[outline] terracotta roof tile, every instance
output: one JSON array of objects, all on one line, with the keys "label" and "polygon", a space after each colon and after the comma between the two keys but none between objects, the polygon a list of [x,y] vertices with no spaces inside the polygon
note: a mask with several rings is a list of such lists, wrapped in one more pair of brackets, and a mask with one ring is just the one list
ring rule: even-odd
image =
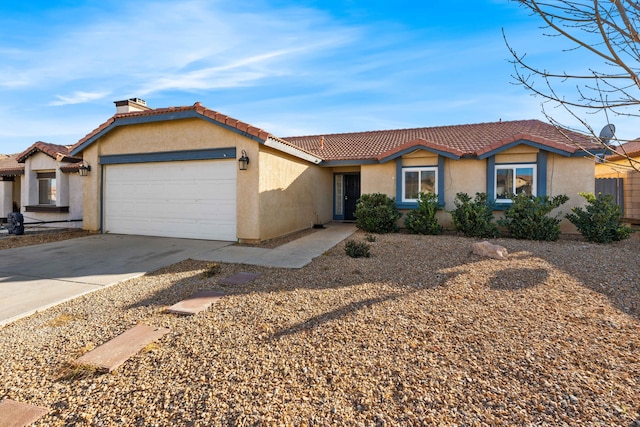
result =
[{"label": "terracotta roof tile", "polygon": [[[552,125],[536,120],[522,120],[499,122],[433,127],[321,135],[289,137],[283,138],[290,143],[325,160],[380,160],[413,145],[422,145],[459,156],[477,156],[494,150],[522,138],[573,154],[580,149]],[[588,136],[570,131],[564,133],[587,148],[596,149],[598,145],[592,143]],[[320,142],[321,136],[323,140],[322,146]]]},{"label": "terracotta roof tile", "polygon": [[20,163],[24,163],[28,157],[38,152],[41,152],[58,161],[73,162],[80,160],[81,159],[70,156],[70,146],[65,146],[38,141],[33,144],[23,152],[17,155],[16,160]]},{"label": "terracotta roof tile", "polygon": [[125,118],[151,116],[174,113],[174,112],[193,111],[226,125],[230,126],[255,137],[263,140],[272,135],[261,129],[215,111],[204,107],[200,102],[196,102],[193,106],[187,106],[149,109],[149,110],[115,114],[105,122],[81,139],[71,147],[72,151],[101,132],[106,129],[119,119]]},{"label": "terracotta roof tile", "polygon": [[640,137],[639,139],[633,140],[623,144],[618,148],[614,148],[616,152],[621,154],[613,154],[606,157],[607,159],[612,161],[616,160],[620,160],[624,158],[624,155],[626,152],[626,156],[633,157],[640,157]]},{"label": "terracotta roof tile", "polygon": [[22,175],[24,172],[24,164],[18,163],[17,158],[18,154],[14,154],[1,158],[0,159],[0,176],[11,176]]}]

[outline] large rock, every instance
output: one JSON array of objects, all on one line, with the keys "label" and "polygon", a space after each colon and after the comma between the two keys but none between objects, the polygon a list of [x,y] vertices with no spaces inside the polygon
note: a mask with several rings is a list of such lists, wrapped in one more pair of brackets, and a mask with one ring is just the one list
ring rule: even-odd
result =
[{"label": "large rock", "polygon": [[487,241],[483,241],[481,242],[477,242],[472,244],[473,253],[480,256],[489,257],[495,259],[503,260],[507,259],[508,255],[507,249],[501,246],[493,244]]}]

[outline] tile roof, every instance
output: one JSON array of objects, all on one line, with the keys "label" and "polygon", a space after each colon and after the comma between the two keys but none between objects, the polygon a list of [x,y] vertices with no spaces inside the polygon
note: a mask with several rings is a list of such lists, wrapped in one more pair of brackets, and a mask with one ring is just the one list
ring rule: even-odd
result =
[{"label": "tile roof", "polygon": [[71,147],[71,151],[76,149],[106,129],[113,125],[117,125],[118,120],[127,118],[144,117],[150,117],[175,113],[193,111],[203,116],[214,120],[218,122],[239,130],[264,141],[269,137],[274,137],[270,133],[249,124],[233,118],[205,107],[200,102],[196,102],[193,106],[187,106],[160,108],[124,113],[116,114],[84,137]]},{"label": "tile roof", "polygon": [[69,162],[73,163],[81,160],[82,159],[70,156],[70,146],[66,146],[47,143],[46,142],[38,141],[33,144],[23,152],[17,155],[16,160],[20,163],[24,163],[28,157],[38,152],[41,152],[58,161],[63,162]]},{"label": "tile roof", "polygon": [[640,157],[640,137],[639,139],[633,140],[623,144],[618,148],[614,148],[617,153],[609,155],[606,158],[611,161],[618,160],[625,158],[625,154],[630,157]]},{"label": "tile roof", "polygon": [[581,151],[577,145],[568,140],[567,135],[586,148],[599,149],[598,145],[592,143],[588,136],[571,131],[560,131],[552,125],[536,120],[526,120],[434,127],[305,136],[298,136],[279,138],[264,130],[205,107],[197,101],[193,106],[168,107],[116,114],[84,137],[71,147],[71,152],[78,153],[112,127],[121,124],[131,124],[130,119],[145,118],[163,120],[163,114],[169,120],[181,117],[171,116],[187,112],[193,112],[245,133],[262,141],[273,140],[326,161],[359,161],[366,160],[379,161],[414,147],[426,147],[436,152],[448,153],[455,157],[472,156],[481,156],[522,139],[570,154]]},{"label": "tile roof", "polygon": [[322,135],[287,137],[283,139],[296,146],[327,161],[334,160],[379,160],[414,146],[423,146],[453,154],[458,157],[467,156],[480,156],[521,139],[525,139],[548,147],[572,154],[580,150],[578,146],[567,139],[567,135],[574,141],[589,149],[598,149],[599,145],[593,144],[587,135],[569,131],[561,132],[552,125],[536,120],[521,120],[487,123],[419,128]]},{"label": "tile roof", "polygon": [[0,158],[0,176],[5,177],[20,175],[24,174],[24,165],[18,163],[17,158],[18,154],[15,154]]}]

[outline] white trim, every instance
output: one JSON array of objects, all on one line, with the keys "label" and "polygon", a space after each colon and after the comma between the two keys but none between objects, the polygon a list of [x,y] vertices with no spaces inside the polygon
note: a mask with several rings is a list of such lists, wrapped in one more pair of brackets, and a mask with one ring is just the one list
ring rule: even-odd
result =
[{"label": "white trim", "polygon": [[[421,184],[421,172],[434,172],[434,188],[437,195],[438,183],[438,167],[432,166],[428,167],[402,167],[402,189],[401,198],[402,202],[407,202],[409,203],[414,202],[418,202],[418,199],[409,199],[405,198],[406,190],[405,192],[406,176],[406,172],[419,172],[419,176],[418,183]],[[425,192],[421,188],[418,192]]]},{"label": "white trim", "polygon": [[268,137],[265,141],[264,145],[294,156],[307,161],[317,164],[321,163],[322,159],[286,144],[278,140],[271,137]]},{"label": "white trim", "polygon": [[[497,186],[497,178],[498,170],[510,169],[514,171],[513,178],[514,176],[514,181],[517,175],[516,170],[519,169],[524,169],[524,168],[533,170],[532,183],[532,195],[535,196],[537,195],[537,163],[525,163],[519,164],[515,164],[497,164],[495,165],[493,181],[494,191],[495,197],[495,201],[499,203],[510,203],[513,201],[508,198],[498,198],[499,193]],[[515,189],[515,182],[513,182],[513,186]]]}]

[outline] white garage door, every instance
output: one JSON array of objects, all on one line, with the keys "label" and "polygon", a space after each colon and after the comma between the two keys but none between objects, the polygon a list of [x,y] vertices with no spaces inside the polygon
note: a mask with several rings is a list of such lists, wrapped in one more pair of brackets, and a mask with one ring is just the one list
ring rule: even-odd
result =
[{"label": "white garage door", "polygon": [[105,169],[104,216],[104,231],[111,233],[232,241],[236,240],[236,162],[232,160],[208,160],[106,165]]}]

